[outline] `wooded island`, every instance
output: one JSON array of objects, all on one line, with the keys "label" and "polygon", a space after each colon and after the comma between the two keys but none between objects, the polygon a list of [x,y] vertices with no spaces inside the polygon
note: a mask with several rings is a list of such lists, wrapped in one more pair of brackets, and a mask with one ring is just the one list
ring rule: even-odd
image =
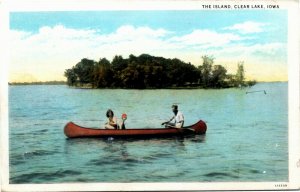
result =
[{"label": "wooded island", "polygon": [[159,88],[224,88],[250,86],[254,85],[257,81],[245,81],[245,78],[243,62],[239,62],[236,74],[227,74],[226,68],[221,65],[214,65],[214,57],[206,55],[202,57],[203,61],[203,64],[197,67],[190,63],[186,63],[176,58],[172,59],[168,59],[161,57],[157,57],[146,54],[135,56],[131,54],[126,60],[121,56],[116,55],[111,62],[105,58],[100,59],[99,62],[85,58],[70,69],[66,69],[64,74],[67,79],[68,86],[95,88],[121,88],[136,89]]}]

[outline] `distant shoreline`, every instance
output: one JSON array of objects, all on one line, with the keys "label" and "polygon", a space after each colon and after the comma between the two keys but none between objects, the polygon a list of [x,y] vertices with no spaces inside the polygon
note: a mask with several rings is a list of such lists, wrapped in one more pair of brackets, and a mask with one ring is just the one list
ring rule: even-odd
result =
[{"label": "distant shoreline", "polygon": [[[30,85],[67,85],[67,82],[65,81],[47,81],[43,82],[39,81],[40,82],[8,82],[8,85],[15,85],[19,86]],[[204,89],[203,87],[197,86],[182,86],[180,87],[167,87],[162,89]],[[260,83],[286,83],[289,81],[258,81],[257,84]],[[96,88],[89,87],[71,86],[72,88],[83,89],[94,89]],[[118,89],[116,88],[101,88],[104,89]],[[145,88],[148,89],[159,89],[157,88]]]},{"label": "distant shoreline", "polygon": [[46,81],[42,82],[41,81],[37,82],[8,82],[8,85],[67,85],[67,82],[65,81]]}]

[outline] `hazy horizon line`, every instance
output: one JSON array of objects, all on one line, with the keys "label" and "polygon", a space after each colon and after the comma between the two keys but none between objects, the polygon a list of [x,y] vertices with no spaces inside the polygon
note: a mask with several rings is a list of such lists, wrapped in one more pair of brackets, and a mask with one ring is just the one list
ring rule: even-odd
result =
[{"label": "hazy horizon line", "polygon": [[[22,84],[27,83],[31,84],[38,83],[67,83],[67,81],[61,80],[51,80],[49,81],[29,81],[25,82],[27,81],[17,82],[9,82],[8,80],[8,84]],[[255,81],[258,83],[268,83],[283,82],[287,82],[290,80],[275,80],[273,81]]]}]

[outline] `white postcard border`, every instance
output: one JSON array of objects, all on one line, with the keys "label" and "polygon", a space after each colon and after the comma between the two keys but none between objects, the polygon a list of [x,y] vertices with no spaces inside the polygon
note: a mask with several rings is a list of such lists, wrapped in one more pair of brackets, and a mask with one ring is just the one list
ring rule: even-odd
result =
[{"label": "white postcard border", "polygon": [[[111,1],[105,0],[78,0],[74,1],[68,0],[55,0],[51,1],[39,0],[5,0],[0,3],[0,16],[1,40],[0,52],[2,53],[0,57],[1,67],[1,189],[7,191],[167,191],[174,190],[178,191],[183,190],[275,190],[300,189],[300,152],[299,103],[299,59],[300,55],[299,44],[299,2],[291,0],[283,1],[276,1],[272,0],[264,1],[253,0],[247,1],[222,1],[218,0],[214,1],[186,0],[167,0],[163,1],[159,0],[136,1],[130,0],[126,1],[116,0]],[[8,122],[8,79],[7,68],[9,61],[9,51],[7,48],[9,44],[9,12],[26,11],[58,11],[101,10],[203,10],[203,4],[269,4],[276,4],[280,5],[280,9],[284,9],[288,10],[288,56],[289,82],[289,142],[289,182],[224,182],[194,183],[110,183],[83,183],[51,184],[9,184],[9,161],[8,157],[9,153]],[[227,9],[217,9],[221,11]]]}]

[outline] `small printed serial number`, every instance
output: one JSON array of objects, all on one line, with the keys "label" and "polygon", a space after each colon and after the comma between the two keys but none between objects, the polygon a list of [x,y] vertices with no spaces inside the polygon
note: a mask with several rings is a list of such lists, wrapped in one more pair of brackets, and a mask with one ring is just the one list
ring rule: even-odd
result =
[{"label": "small printed serial number", "polygon": [[287,187],[287,184],[275,184],[275,187]]}]

